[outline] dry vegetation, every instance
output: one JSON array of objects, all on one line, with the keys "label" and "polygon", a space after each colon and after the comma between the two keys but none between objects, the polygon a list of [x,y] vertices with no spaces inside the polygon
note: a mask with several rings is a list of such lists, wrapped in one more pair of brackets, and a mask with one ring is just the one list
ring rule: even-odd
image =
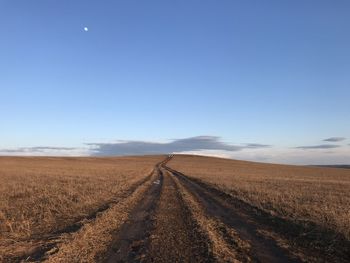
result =
[{"label": "dry vegetation", "polygon": [[93,221],[85,223],[82,229],[72,234],[67,238],[58,244],[57,248],[54,249],[53,254],[49,251],[45,261],[49,263],[64,263],[68,262],[72,263],[87,262],[106,262],[106,255],[115,238],[115,234],[119,232],[120,228],[128,221],[131,212],[137,204],[141,202],[144,197],[145,193],[157,176],[157,173],[153,173],[151,179],[142,184],[126,198],[121,200],[102,213]]},{"label": "dry vegetation", "polygon": [[350,170],[330,168],[307,167],[256,163],[223,159],[194,156],[177,156],[167,165],[170,167],[192,177],[208,182],[224,191],[233,195],[249,203],[259,207],[275,215],[293,220],[307,220],[342,234],[349,240],[350,238]]},{"label": "dry vegetation", "polygon": [[275,165],[206,157],[178,155],[171,159],[162,156],[105,158],[0,157],[0,262],[40,261],[53,262],[115,262],[119,260],[141,259],[152,262],[162,262],[178,260],[200,262],[207,260],[235,262],[250,262],[255,260],[263,262],[299,262],[304,260],[310,262],[348,262],[350,233],[350,170],[333,168]]},{"label": "dry vegetation", "polygon": [[145,178],[153,169],[155,164],[164,158],[160,156],[153,157],[94,158],[72,158],[0,157],[0,250],[19,241],[30,241],[63,229],[75,222],[95,212],[98,208],[114,199],[133,185]]}]

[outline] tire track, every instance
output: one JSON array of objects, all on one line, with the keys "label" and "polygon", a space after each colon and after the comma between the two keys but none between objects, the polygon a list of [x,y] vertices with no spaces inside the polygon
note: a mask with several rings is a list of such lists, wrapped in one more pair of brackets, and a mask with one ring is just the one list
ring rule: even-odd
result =
[{"label": "tire track", "polygon": [[241,240],[235,231],[225,225],[220,221],[207,215],[203,207],[185,187],[180,183],[179,179],[172,175],[173,179],[182,196],[190,210],[193,218],[199,225],[203,233],[205,233],[208,238],[209,249],[212,251],[213,259],[209,261],[220,262],[251,262],[251,259],[247,252],[250,247],[245,241]]},{"label": "tire track", "polygon": [[157,167],[158,177],[147,191],[142,199],[129,215],[129,219],[119,230],[116,234],[115,238],[111,245],[104,262],[108,263],[117,262],[212,262],[213,260],[209,246],[210,241],[204,234],[200,232],[199,227],[192,218],[190,210],[185,204],[173,180],[168,172],[162,168],[170,158],[169,157]]},{"label": "tire track", "polygon": [[157,167],[159,184],[153,184],[146,193],[143,199],[132,211],[129,216],[129,220],[120,228],[110,249],[105,263],[118,262],[301,262],[297,259],[292,257],[288,252],[277,246],[274,241],[258,234],[258,227],[241,215],[235,213],[214,197],[204,188],[191,181],[186,177],[166,167],[168,159]]},{"label": "tire track", "polygon": [[154,216],[163,186],[163,181],[164,177],[161,168],[164,165],[172,158],[168,157],[156,166],[155,169],[156,176],[153,182],[147,190],[142,199],[132,210],[129,215],[128,221],[124,223],[115,235],[113,240],[106,254],[104,262],[108,263],[119,262],[138,262],[145,261],[148,253],[149,255],[149,246],[151,233],[154,228]]},{"label": "tire track", "polygon": [[152,235],[149,252],[149,257],[146,261],[153,262],[212,262],[214,259],[210,246],[211,246],[210,241],[206,234],[201,231],[200,227],[194,219],[190,208],[185,202],[179,190],[170,173],[164,169],[162,169],[163,177],[164,178],[162,191],[157,209],[157,212],[155,218],[155,226]]},{"label": "tire track", "polygon": [[129,215],[129,219],[122,226],[117,233],[107,254],[105,262],[109,263],[120,262],[140,262],[145,256],[148,250],[150,234],[153,227],[153,221],[154,213],[160,194],[163,183],[163,176],[158,167],[157,175],[156,179],[146,192],[143,199],[134,208]]},{"label": "tire track", "polygon": [[[254,262],[301,262],[300,260],[294,257],[286,250],[278,246],[274,240],[258,233],[260,229],[260,225],[255,222],[249,215],[245,215],[242,211],[237,211],[237,208],[230,207],[220,195],[215,195],[207,190],[206,188],[196,183],[182,174],[170,168],[166,167],[165,168],[176,177],[184,188],[194,196],[198,203],[200,203],[204,209],[208,217],[212,218],[216,221],[222,222],[226,227],[226,229],[232,229],[236,231],[241,239],[248,242],[251,246],[248,253],[247,258],[250,258]],[[240,259],[242,262],[242,257]]]}]

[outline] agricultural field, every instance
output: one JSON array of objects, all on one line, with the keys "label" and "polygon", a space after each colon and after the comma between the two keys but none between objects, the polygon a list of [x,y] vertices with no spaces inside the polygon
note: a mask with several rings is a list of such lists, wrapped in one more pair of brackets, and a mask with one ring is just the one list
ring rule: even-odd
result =
[{"label": "agricultural field", "polygon": [[72,158],[0,157],[0,262],[349,262],[350,258],[350,210],[350,169],[277,165],[187,155],[156,156],[101,158]]},{"label": "agricultural field", "polygon": [[9,157],[0,157],[0,261],[6,257],[15,261],[40,253],[42,246],[46,248],[52,246],[56,243],[56,238],[63,238],[62,233],[76,232],[85,223],[93,219],[101,212],[108,209],[120,199],[126,198],[137,185],[142,183],[152,171],[156,163],[164,158],[156,155],[155,157],[90,158]]}]

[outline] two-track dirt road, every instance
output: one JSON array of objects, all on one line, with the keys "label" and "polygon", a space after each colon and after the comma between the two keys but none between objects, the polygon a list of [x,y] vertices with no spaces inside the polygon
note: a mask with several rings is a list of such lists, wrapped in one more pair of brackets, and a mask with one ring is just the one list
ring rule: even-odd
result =
[{"label": "two-track dirt road", "polygon": [[210,259],[212,258],[206,238],[200,231],[196,223],[191,217],[191,213],[189,209],[185,204],[170,173],[165,170],[164,163],[156,167],[158,176],[154,178],[154,182],[149,188],[141,202],[137,205],[129,215],[129,219],[118,232],[112,246],[106,262],[137,262],[141,261],[158,262],[167,262],[171,259],[183,262],[201,261],[205,258]]},{"label": "two-track dirt road", "polygon": [[117,233],[106,258],[106,262],[237,262],[300,262],[300,260],[287,249],[280,247],[277,242],[267,235],[263,235],[259,222],[242,208],[239,203],[228,200],[224,194],[209,188],[205,185],[195,181],[184,175],[167,167],[170,157],[156,167],[157,175],[153,183],[146,192],[144,198],[131,212],[128,220]]}]

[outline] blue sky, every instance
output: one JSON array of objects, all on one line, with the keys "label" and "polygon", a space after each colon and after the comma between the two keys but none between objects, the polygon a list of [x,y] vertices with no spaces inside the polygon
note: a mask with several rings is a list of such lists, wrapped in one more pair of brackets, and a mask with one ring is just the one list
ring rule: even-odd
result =
[{"label": "blue sky", "polygon": [[[223,149],[202,149],[212,154],[228,157],[291,163],[303,163],[307,154],[313,163],[350,163],[349,143],[350,125],[350,33],[350,1],[137,1],[108,1],[0,0],[0,154],[19,153],[38,154],[37,147],[52,147],[43,154],[56,154],[58,147],[64,147],[64,154],[89,154],[91,145],[114,144],[119,140],[166,143],[204,135],[213,140],[235,145],[254,143],[271,146],[263,149],[249,148],[234,152]],[[345,137],[338,142],[323,142],[330,137]],[[331,150],[327,147],[305,148],[325,144],[338,145]]]}]

